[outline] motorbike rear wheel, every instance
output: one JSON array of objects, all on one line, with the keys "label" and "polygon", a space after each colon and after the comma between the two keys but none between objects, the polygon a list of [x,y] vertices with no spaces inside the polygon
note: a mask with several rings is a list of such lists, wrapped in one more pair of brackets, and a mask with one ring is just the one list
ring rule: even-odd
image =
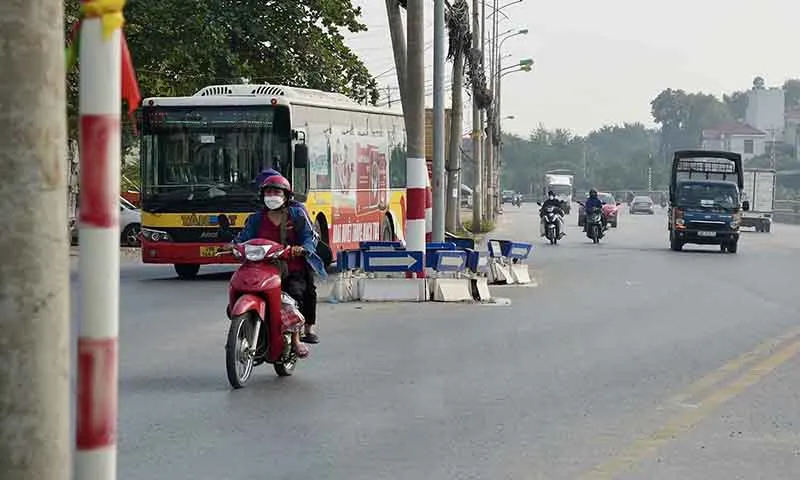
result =
[{"label": "motorbike rear wheel", "polygon": [[244,387],[251,376],[254,366],[254,358],[255,352],[252,346],[255,342],[254,338],[256,317],[249,313],[235,317],[231,321],[225,348],[226,354],[226,369],[229,382],[234,389],[238,389]]},{"label": "motorbike rear wheel", "polygon": [[294,372],[297,362],[297,355],[292,346],[290,335],[284,335],[284,341],[285,349],[283,357],[284,361],[273,364],[276,374],[282,377],[291,376]]}]

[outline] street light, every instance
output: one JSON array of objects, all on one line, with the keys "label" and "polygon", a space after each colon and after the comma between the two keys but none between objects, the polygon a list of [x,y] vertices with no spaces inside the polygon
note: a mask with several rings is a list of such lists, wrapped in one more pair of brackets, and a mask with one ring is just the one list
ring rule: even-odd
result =
[{"label": "street light", "polygon": [[[496,121],[494,127],[499,138],[502,134],[501,121],[508,119],[513,119],[513,116],[507,117],[501,117],[501,106],[500,99],[501,81],[503,77],[509,74],[519,72],[530,72],[534,64],[534,60],[530,58],[519,60],[518,64],[513,64],[499,70],[497,76],[497,87],[495,99],[493,105],[497,120]],[[493,169],[490,181],[495,181],[495,177],[499,177],[500,153],[500,145],[495,146],[492,142],[493,153],[493,157],[496,161],[499,167]],[[493,207],[500,211],[500,199],[498,195],[493,201]]]}]

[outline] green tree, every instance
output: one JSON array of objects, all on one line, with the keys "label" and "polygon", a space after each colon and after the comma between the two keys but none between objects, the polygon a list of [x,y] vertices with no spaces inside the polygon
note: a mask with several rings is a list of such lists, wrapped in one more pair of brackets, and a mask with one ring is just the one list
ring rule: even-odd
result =
[{"label": "green tree", "polygon": [[783,85],[783,87],[785,94],[785,107],[787,110],[793,107],[800,105],[800,79],[787,79]]},{"label": "green tree", "polygon": [[[344,43],[343,31],[355,32],[366,31],[366,26],[359,20],[361,9],[353,6],[351,0],[300,0],[267,4],[259,0],[141,0],[127,4],[125,31],[143,96],[191,95],[204,86],[217,83],[238,83],[245,79],[255,82],[283,84],[341,92],[357,100],[374,104],[379,97],[376,82],[360,59]],[[77,75],[73,73],[67,78],[70,95],[68,109],[72,136],[76,134],[77,98]],[[65,0],[66,21],[70,26],[77,18],[79,0]]]},{"label": "green tree", "polygon": [[659,154],[660,158],[667,158],[674,150],[684,148],[695,148],[700,146],[702,141],[702,130],[720,125],[732,121],[734,117],[728,107],[718,99],[712,95],[700,93],[687,93],[683,90],[666,89],[651,101],[651,112],[655,122],[661,125],[661,150]]}]

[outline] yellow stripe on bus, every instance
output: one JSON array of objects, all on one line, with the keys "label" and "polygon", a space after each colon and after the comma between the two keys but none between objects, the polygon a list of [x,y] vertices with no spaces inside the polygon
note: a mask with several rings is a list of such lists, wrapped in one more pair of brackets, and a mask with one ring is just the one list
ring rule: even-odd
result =
[{"label": "yellow stripe on bus", "polygon": [[[217,227],[218,223],[216,219],[217,213],[212,214],[182,213],[165,213],[161,214],[145,212],[142,212],[142,226],[146,228],[187,228],[210,227]],[[231,227],[244,227],[247,217],[254,212],[244,212],[230,213],[222,212],[228,217]],[[214,220],[212,224],[212,217]]]}]

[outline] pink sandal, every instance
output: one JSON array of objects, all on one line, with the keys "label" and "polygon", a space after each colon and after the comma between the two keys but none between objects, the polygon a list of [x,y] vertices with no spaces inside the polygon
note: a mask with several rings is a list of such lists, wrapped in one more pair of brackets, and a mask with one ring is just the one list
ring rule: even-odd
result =
[{"label": "pink sandal", "polygon": [[298,358],[307,358],[310,352],[308,348],[304,344],[300,343],[295,347],[295,351],[297,355]]}]

